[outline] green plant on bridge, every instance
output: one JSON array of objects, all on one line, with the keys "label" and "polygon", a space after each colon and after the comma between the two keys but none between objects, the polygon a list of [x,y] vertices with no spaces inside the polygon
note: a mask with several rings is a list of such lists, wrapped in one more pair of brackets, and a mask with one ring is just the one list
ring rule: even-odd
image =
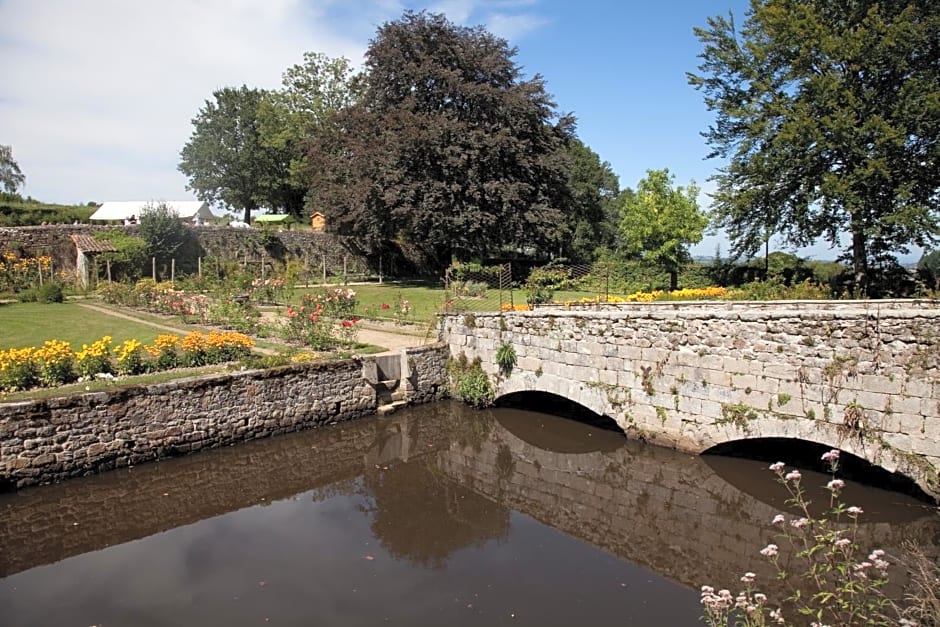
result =
[{"label": "green plant on bridge", "polygon": [[495,390],[486,373],[483,371],[480,358],[475,358],[472,362],[468,361],[465,354],[461,353],[458,358],[449,360],[447,366],[451,381],[451,388],[453,396],[457,399],[472,406],[480,408],[492,405],[495,398]]},{"label": "green plant on bridge", "polygon": [[517,362],[517,355],[513,346],[503,341],[497,350],[495,359],[501,374],[506,377],[510,376]]},{"label": "green plant on bridge", "polygon": [[723,404],[721,410],[722,416],[714,421],[715,425],[731,424],[745,431],[749,430],[749,422],[758,418],[757,412],[751,407],[743,403],[735,404]]}]

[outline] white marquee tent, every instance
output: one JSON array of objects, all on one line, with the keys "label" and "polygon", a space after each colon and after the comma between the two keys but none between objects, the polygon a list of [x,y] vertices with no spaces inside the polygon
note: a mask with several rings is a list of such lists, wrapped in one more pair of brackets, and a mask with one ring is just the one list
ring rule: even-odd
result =
[{"label": "white marquee tent", "polygon": [[[154,201],[123,201],[119,202],[109,201],[102,204],[89,218],[93,221],[125,221],[133,216],[139,219],[142,212],[149,206],[153,206],[159,203]],[[178,215],[181,220],[191,221],[198,215],[203,222],[216,218],[207,204],[201,201],[168,201],[164,203]]]}]

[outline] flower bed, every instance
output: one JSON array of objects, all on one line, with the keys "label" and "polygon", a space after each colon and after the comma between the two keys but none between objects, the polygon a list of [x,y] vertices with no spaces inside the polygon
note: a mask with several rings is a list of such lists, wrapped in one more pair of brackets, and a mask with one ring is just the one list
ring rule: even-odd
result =
[{"label": "flower bed", "polygon": [[0,392],[13,392],[38,387],[52,387],[77,381],[112,377],[116,374],[126,376],[166,370],[178,367],[199,366],[226,362],[248,356],[255,341],[239,332],[213,331],[208,333],[192,332],[183,337],[170,334],[158,336],[152,345],[146,345],[132,338],[112,347],[112,337],[105,336],[89,345],[83,344],[81,350],[75,352],[69,343],[57,340],[48,340],[42,346],[0,351]]}]

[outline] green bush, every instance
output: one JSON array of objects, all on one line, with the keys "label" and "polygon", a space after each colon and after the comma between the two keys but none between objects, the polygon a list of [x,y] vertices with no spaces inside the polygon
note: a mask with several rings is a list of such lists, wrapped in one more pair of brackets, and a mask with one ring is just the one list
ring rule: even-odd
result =
[{"label": "green bush", "polygon": [[47,283],[36,289],[36,301],[40,303],[62,303],[64,300],[64,295],[61,286],[56,283]]},{"label": "green bush", "polygon": [[481,361],[478,357],[472,362],[468,362],[465,354],[461,353],[458,358],[449,360],[448,369],[451,379],[452,393],[455,398],[474,407],[480,408],[490,406],[495,399],[495,389],[481,366]]}]

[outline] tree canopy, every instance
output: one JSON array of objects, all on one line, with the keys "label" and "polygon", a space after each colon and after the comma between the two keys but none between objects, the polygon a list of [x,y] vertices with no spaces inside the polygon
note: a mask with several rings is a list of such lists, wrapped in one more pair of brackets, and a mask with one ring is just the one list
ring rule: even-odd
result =
[{"label": "tree canopy", "polygon": [[12,147],[7,145],[0,145],[0,188],[6,192],[11,194],[15,194],[20,186],[25,182],[25,177],[22,173],[19,166],[13,157],[12,151]]},{"label": "tree canopy", "polygon": [[328,215],[334,228],[361,236],[374,247],[403,236],[446,264],[452,255],[465,258],[481,256],[505,246],[536,248],[553,244],[568,196],[564,149],[573,127],[572,118],[556,116],[555,107],[539,75],[525,81],[513,59],[517,51],[484,29],[455,26],[442,15],[406,12],[400,20],[381,25],[366,54],[366,69],[356,103],[338,113],[332,129],[315,140],[310,153],[314,181],[310,193],[314,206]]},{"label": "tree canopy", "polygon": [[742,28],[738,30],[732,16],[708,18],[708,27],[694,30],[704,46],[698,74],[689,73],[689,82],[704,93],[706,105],[716,114],[716,122],[704,133],[714,156],[727,160],[717,176],[714,208],[718,226],[726,228],[737,253],[751,254],[774,233],[792,245],[806,245],[821,237],[837,248],[844,233],[850,234],[846,254],[853,264],[856,291],[868,289],[870,268],[913,244],[928,245],[940,238],[940,3],[933,0],[753,0]]},{"label": "tree canopy", "polygon": [[296,217],[301,217],[311,174],[307,156],[308,145],[312,138],[324,132],[331,123],[336,112],[349,106],[355,101],[354,76],[350,60],[343,58],[331,58],[321,53],[307,52],[302,63],[291,66],[282,74],[282,88],[268,93],[259,106],[259,121],[263,145],[288,158],[287,169],[282,180],[278,181],[272,192],[271,206],[281,208]]},{"label": "tree canopy", "polygon": [[579,264],[593,261],[597,248],[611,248],[615,245],[619,219],[618,197],[620,193],[619,180],[608,162],[602,161],[600,156],[578,138],[574,137],[569,140],[567,148],[570,198],[558,238],[561,243],[561,255]]},{"label": "tree canopy", "polygon": [[681,265],[690,261],[688,246],[700,242],[708,222],[707,216],[699,210],[697,199],[699,190],[693,182],[686,188],[673,186],[674,178],[667,169],[647,170],[647,177],[640,181],[635,193],[626,195],[622,208],[620,228],[623,237],[622,250],[627,254],[660,266],[670,274],[670,290],[677,290],[678,276]]},{"label": "tree canopy", "polygon": [[207,100],[193,120],[193,133],[181,152],[179,168],[189,179],[187,189],[193,190],[201,200],[213,202],[220,201],[244,213],[244,222],[250,222],[250,211],[265,206],[282,210],[291,200],[291,194],[283,188],[288,185],[288,170],[291,153],[287,147],[267,145],[263,140],[259,122],[259,111],[266,94],[263,90],[242,88],[222,88],[213,93],[214,100]]}]

